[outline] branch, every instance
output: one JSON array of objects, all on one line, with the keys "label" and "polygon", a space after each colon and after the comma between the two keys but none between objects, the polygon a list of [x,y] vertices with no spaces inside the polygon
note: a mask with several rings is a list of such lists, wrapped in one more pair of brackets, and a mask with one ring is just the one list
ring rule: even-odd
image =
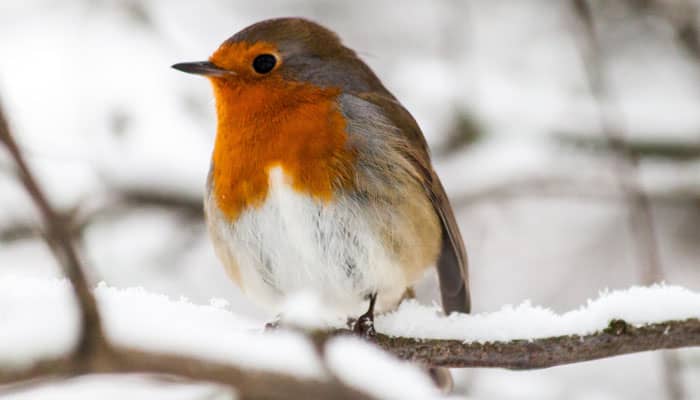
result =
[{"label": "branch", "polygon": [[59,377],[73,377],[96,373],[134,373],[164,375],[173,375],[190,380],[211,382],[234,387],[243,399],[349,399],[371,399],[366,394],[336,382],[300,378],[262,370],[255,370],[240,368],[231,365],[207,361],[174,354],[158,353],[120,347],[114,347],[109,352],[96,355],[90,358],[82,359],[69,356],[61,358],[45,360],[37,363],[30,369],[18,371],[0,369],[0,384],[5,384],[49,379]]},{"label": "branch", "polygon": [[89,287],[78,257],[71,242],[71,238],[63,222],[54,210],[32,174],[21,153],[11,133],[2,108],[0,106],[0,143],[4,144],[15,163],[19,177],[24,186],[40,213],[46,229],[46,240],[73,286],[80,306],[81,334],[77,348],[78,356],[83,357],[98,350],[104,337],[95,299]]},{"label": "branch", "polygon": [[454,368],[475,367],[495,367],[522,370],[544,368],[646,351],[696,346],[700,346],[700,320],[691,319],[683,321],[672,321],[635,327],[621,320],[613,320],[605,331],[583,336],[573,335],[530,340],[516,340],[508,342],[464,343],[458,340],[449,340],[379,337],[378,344],[400,358],[430,365]]},{"label": "branch", "polygon": [[[608,184],[598,178],[577,179],[552,177],[533,177],[503,181],[485,188],[455,194],[452,202],[455,208],[466,208],[485,202],[506,201],[527,198],[541,198],[562,199],[601,203],[615,203],[626,202],[627,198],[620,191],[618,185]],[[635,185],[633,192],[648,197],[649,201],[655,204],[672,207],[683,207],[700,204],[700,190],[693,187],[668,190],[651,192]]]},{"label": "branch", "polygon": [[680,141],[644,139],[638,139],[627,137],[623,138],[616,148],[609,148],[610,143],[608,139],[571,132],[560,133],[556,138],[560,142],[569,146],[588,149],[596,151],[611,151],[622,152],[617,155],[631,155],[637,158],[657,158],[681,162],[700,158],[700,142],[690,141]]},{"label": "branch", "polygon": [[629,217],[628,222],[630,233],[634,236],[638,262],[645,270],[645,282],[657,282],[662,280],[662,273],[656,240],[656,231],[648,196],[644,193],[637,190],[639,155],[630,151],[624,146],[627,139],[626,130],[608,84],[605,73],[604,55],[601,42],[596,31],[592,11],[587,0],[571,0],[572,8],[578,18],[581,32],[576,37],[581,58],[585,68],[586,78],[591,94],[596,102],[603,136],[609,147],[620,155],[616,165],[618,184],[625,197],[629,207]]},{"label": "branch", "polygon": [[[572,0],[572,6],[582,27],[579,43],[579,49],[584,63],[588,83],[592,94],[598,106],[602,132],[610,147],[616,150],[620,158],[617,166],[618,180],[620,187],[625,194],[629,209],[629,219],[628,223],[631,234],[635,240],[638,262],[643,271],[643,280],[646,284],[663,280],[664,275],[659,254],[659,246],[656,236],[656,229],[649,197],[644,193],[635,190],[634,185],[639,179],[638,170],[640,155],[624,145],[628,138],[618,110],[612,98],[605,74],[605,62],[603,49],[594,24],[591,8],[586,0]],[[684,399],[683,389],[676,378],[681,372],[680,362],[676,354],[665,354],[663,359],[666,387],[670,399]]]},{"label": "branch", "polygon": [[[472,367],[493,367],[523,370],[544,368],[646,351],[696,346],[700,346],[700,319],[690,319],[683,321],[671,321],[640,326],[633,326],[621,320],[613,320],[605,330],[585,336],[572,335],[529,340],[515,340],[507,342],[467,343],[458,340],[422,339],[389,336],[380,334],[376,337],[376,344],[399,358],[429,366],[457,368]],[[114,348],[110,352],[96,353],[91,359],[79,359],[70,357],[41,361],[28,370],[20,371],[0,369],[0,384],[15,383],[30,380],[77,376],[92,373],[137,373],[173,375],[189,379],[234,386],[246,398],[313,398],[366,399],[367,395],[339,383],[293,377],[275,373],[239,368],[231,365],[199,360],[185,356],[150,352],[126,348]],[[345,330],[324,333],[314,338],[320,346],[333,337],[351,333]]]},{"label": "branch", "polygon": [[[180,193],[167,193],[157,189],[123,188],[118,187],[107,191],[104,195],[96,196],[101,199],[90,205],[79,204],[63,210],[59,209],[55,212],[58,219],[62,221],[66,231],[73,240],[80,240],[86,228],[97,221],[119,216],[121,213],[140,208],[156,207],[170,211],[194,224],[203,222],[203,209],[202,202]],[[7,242],[39,238],[43,235],[41,228],[35,220],[29,218],[27,219],[13,221],[0,228],[0,241]]]}]

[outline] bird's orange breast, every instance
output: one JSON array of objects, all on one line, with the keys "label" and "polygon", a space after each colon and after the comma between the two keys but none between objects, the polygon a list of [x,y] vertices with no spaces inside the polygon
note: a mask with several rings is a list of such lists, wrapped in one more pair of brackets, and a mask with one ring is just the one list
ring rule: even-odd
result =
[{"label": "bird's orange breast", "polygon": [[244,209],[261,205],[267,196],[269,185],[268,173],[271,168],[281,167],[292,188],[321,201],[331,201],[336,188],[353,186],[354,174],[354,155],[347,145],[346,121],[337,106],[336,99],[340,90],[316,87],[310,84],[284,81],[281,77],[267,77],[263,79],[243,78],[239,81],[212,78],[217,109],[218,125],[212,161],[212,189],[220,211],[231,220],[235,220]]}]

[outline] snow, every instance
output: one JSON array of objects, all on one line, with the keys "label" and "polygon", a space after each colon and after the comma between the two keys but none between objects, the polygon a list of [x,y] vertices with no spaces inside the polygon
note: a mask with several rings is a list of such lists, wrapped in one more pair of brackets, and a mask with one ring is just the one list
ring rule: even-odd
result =
[{"label": "snow", "polygon": [[[330,373],[349,385],[360,388],[382,399],[429,399],[441,396],[425,374],[414,365],[399,360],[357,338],[342,337],[329,340],[324,355],[325,367],[313,346],[298,330],[342,326],[341,320],[332,316],[314,295],[303,293],[293,297],[285,304],[281,330],[263,332],[261,321],[238,315],[231,311],[227,300],[213,297],[208,304],[194,304],[185,298],[173,299],[138,288],[119,289],[100,283],[95,292],[108,337],[117,344],[138,348],[183,354],[246,368],[272,371],[310,378],[321,378]],[[623,319],[629,323],[636,324],[700,317],[700,294],[677,286],[657,285],[601,293],[598,298],[575,310],[562,314],[526,302],[489,313],[442,316],[437,306],[424,306],[413,300],[405,301],[397,311],[377,317],[376,326],[378,331],[389,335],[472,341],[501,341],[573,334],[588,334],[605,328],[611,319]],[[0,365],[19,368],[27,367],[41,358],[59,356],[72,347],[77,333],[77,316],[70,285],[64,279],[7,275],[0,278]],[[147,382],[129,381],[118,389],[106,383],[103,377],[85,382],[64,384],[50,390],[40,388],[26,393],[59,399],[75,394],[96,392],[117,398],[128,393],[130,397],[143,398],[174,389],[152,388]],[[542,376],[531,378],[519,375],[513,378],[512,391],[495,391],[488,379],[500,379],[497,373],[488,373],[476,389],[488,399],[498,392],[505,398],[556,398],[563,390],[560,385]],[[211,391],[204,385],[184,387],[179,394]],[[15,398],[26,398],[19,394]]]},{"label": "snow", "polygon": [[1,277],[0,283],[0,364],[18,368],[25,368],[42,358],[56,357],[62,354],[76,343],[78,317],[70,285],[63,279],[48,279]]},{"label": "snow", "polygon": [[234,363],[244,368],[270,370],[309,378],[323,376],[322,369],[311,344],[301,334],[288,331],[271,334],[262,332],[261,325],[231,313],[217,305],[195,305],[184,298],[174,301],[162,295],[153,294],[139,288],[123,289],[112,288],[102,284],[96,290],[96,296],[106,318],[105,324],[109,337],[117,343],[127,346],[200,357],[223,363]]},{"label": "snow", "polygon": [[[262,332],[261,325],[233,314],[218,305],[196,305],[184,299],[172,300],[162,295],[150,293],[140,288],[119,289],[100,284],[95,291],[109,339],[120,345],[193,356],[223,363],[230,363],[247,368],[256,368],[307,377],[323,376],[322,369],[311,344],[301,334],[287,331],[271,334]],[[77,334],[77,318],[69,286],[65,280],[4,276],[0,280],[0,363],[22,367],[40,358],[60,355],[70,348]]]},{"label": "snow", "polygon": [[[232,363],[245,368],[270,370],[309,378],[326,376],[326,372],[311,343],[297,330],[280,329],[270,332],[263,331],[260,322],[231,313],[225,300],[213,299],[206,305],[195,304],[184,298],[176,300],[138,288],[118,289],[102,283],[95,290],[108,337],[116,343],[126,346],[183,354],[224,363]],[[677,286],[656,285],[651,287],[637,287],[604,293],[578,309],[559,315],[545,308],[534,306],[527,302],[490,313],[442,316],[437,308],[421,305],[413,300],[405,301],[397,311],[377,317],[376,326],[378,331],[389,335],[472,341],[503,341],[575,334],[584,335],[604,329],[611,319],[623,319],[632,325],[700,317],[700,294]],[[62,279],[5,276],[0,279],[0,364],[24,367],[43,357],[57,356],[68,350],[75,340],[77,319],[70,285]],[[352,385],[365,383],[370,391],[380,391],[389,378],[387,374],[396,374],[395,382],[410,382],[415,385],[391,385],[391,398],[406,398],[401,393],[421,393],[432,396],[424,377],[412,366],[408,366],[354,338],[340,338],[330,342],[326,354],[329,366],[334,373]],[[326,316],[320,303],[310,295],[304,294],[292,299],[286,307],[290,314],[287,320],[315,329],[322,325],[312,322],[316,315]]]},{"label": "snow", "polygon": [[[426,305],[412,298],[401,303],[397,310],[377,316],[375,324],[377,331],[387,335],[431,339],[451,339],[474,342],[508,341],[518,339],[533,339],[569,335],[586,335],[604,330],[613,319],[621,319],[632,325],[639,325],[700,317],[700,293],[678,286],[657,284],[649,287],[636,286],[625,290],[601,291],[596,299],[591,299],[576,309],[563,313],[558,313],[546,307],[534,305],[528,299],[517,305],[503,305],[499,310],[466,315],[457,313],[445,316],[440,305]],[[341,328],[346,327],[346,321],[323,304],[319,297],[307,292],[303,292],[291,297],[285,304],[279,320],[281,326],[311,330]]]},{"label": "snow", "polygon": [[287,327],[299,328],[310,331],[315,330],[320,330],[332,328],[341,328],[346,326],[346,318],[323,304],[321,297],[309,291],[302,291],[292,295],[284,301],[278,317],[280,325]]},{"label": "snow", "polygon": [[506,305],[496,312],[469,315],[454,314],[444,317],[437,306],[425,306],[414,300],[404,301],[398,309],[379,318],[376,323],[377,330],[388,335],[424,338],[464,340],[468,342],[507,341],[517,339],[532,339],[568,335],[582,335],[591,334],[606,328],[612,319],[621,319],[631,324],[636,325],[693,318],[700,318],[700,294],[678,286],[656,285],[649,287],[633,287],[629,289],[601,293],[597,299],[591,300],[579,308],[559,315],[550,309],[532,305],[529,300],[517,305]]},{"label": "snow", "polygon": [[[260,323],[237,315],[227,310],[226,300],[214,299],[207,305],[196,305],[183,298],[176,300],[138,288],[118,289],[100,283],[95,292],[108,337],[116,344],[136,348],[181,354],[238,366],[247,369],[255,369],[278,372],[306,378],[322,379],[326,372],[312,343],[299,331],[280,329],[270,332],[263,332]],[[0,365],[23,368],[44,357],[60,356],[71,348],[77,334],[77,318],[75,306],[71,300],[71,287],[65,280],[6,276],[0,279]],[[387,399],[417,398],[426,399],[437,397],[437,393],[428,377],[415,366],[399,361],[373,346],[354,338],[346,338],[329,341],[326,355],[329,369],[342,380]],[[304,295],[292,301],[289,310],[297,309],[295,321],[311,321],[310,317],[320,306],[313,307],[315,301]],[[312,305],[304,317],[300,306]]]},{"label": "snow", "polygon": [[329,342],[325,351],[326,359],[330,369],[338,378],[352,386],[362,388],[371,394],[384,399],[429,399],[441,397],[438,391],[426,373],[422,373],[413,365],[399,361],[376,347],[369,346],[358,338],[344,337],[334,339]]}]

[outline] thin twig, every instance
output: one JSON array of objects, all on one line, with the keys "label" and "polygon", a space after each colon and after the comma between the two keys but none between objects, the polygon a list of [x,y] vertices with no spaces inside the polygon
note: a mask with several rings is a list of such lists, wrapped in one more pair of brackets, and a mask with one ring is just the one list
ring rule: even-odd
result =
[{"label": "thin twig", "polygon": [[66,275],[72,284],[80,306],[81,335],[76,349],[78,356],[85,357],[94,352],[98,351],[103,344],[104,336],[96,302],[71,241],[71,237],[64,224],[52,207],[27,165],[11,133],[2,108],[0,106],[0,143],[4,144],[15,163],[19,177],[27,192],[31,197],[41,215],[46,231],[46,238],[47,242],[62,266]]},{"label": "thin twig", "polygon": [[628,151],[625,145],[626,131],[620,118],[621,114],[611,96],[604,72],[603,54],[594,23],[591,10],[586,0],[572,0],[573,7],[580,22],[582,34],[576,36],[590,90],[598,106],[598,113],[601,124],[601,131],[608,143],[608,147],[616,151],[617,155],[623,155],[615,160],[616,172],[618,184],[625,197],[630,209],[629,222],[629,227],[631,235],[635,236],[635,242],[638,265],[644,266],[646,283],[661,281],[661,271],[658,252],[658,248],[655,237],[655,227],[648,199],[644,192],[637,190],[639,157],[636,153]]},{"label": "thin twig", "polygon": [[110,354],[94,355],[93,359],[82,359],[70,356],[42,361],[25,370],[0,370],[0,384],[60,378],[66,378],[96,373],[131,373],[164,375],[173,375],[193,381],[211,382],[234,387],[241,398],[248,399],[371,399],[366,394],[341,384],[320,379],[301,378],[268,371],[245,368],[173,354],[157,353],[115,346]]},{"label": "thin twig", "polygon": [[[551,177],[535,177],[504,181],[488,187],[461,193],[456,193],[452,202],[455,208],[466,208],[485,202],[491,203],[495,202],[533,198],[538,199],[544,198],[557,200],[580,201],[598,204],[611,203],[623,203],[627,201],[626,197],[620,193],[615,185],[606,184],[599,179],[578,179]],[[644,192],[639,188],[635,188],[635,192],[641,196],[642,192],[649,200],[655,204],[672,207],[684,207],[696,205],[700,205],[700,191],[693,188],[664,192]]]},{"label": "thin twig", "polygon": [[[606,139],[610,148],[614,149],[620,157],[616,159],[618,183],[627,200],[629,211],[629,227],[637,252],[637,264],[642,270],[642,280],[646,285],[663,280],[664,275],[659,255],[659,247],[656,235],[656,229],[649,198],[645,193],[635,188],[639,179],[639,154],[628,150],[625,146],[626,138],[626,131],[620,117],[621,113],[612,97],[606,80],[604,54],[594,23],[592,12],[587,0],[572,0],[572,6],[580,22],[582,34],[576,36],[590,89],[597,105],[603,135]],[[677,377],[681,372],[682,367],[676,354],[665,354],[662,359],[668,397],[673,400],[680,400],[685,397],[682,385]]]}]

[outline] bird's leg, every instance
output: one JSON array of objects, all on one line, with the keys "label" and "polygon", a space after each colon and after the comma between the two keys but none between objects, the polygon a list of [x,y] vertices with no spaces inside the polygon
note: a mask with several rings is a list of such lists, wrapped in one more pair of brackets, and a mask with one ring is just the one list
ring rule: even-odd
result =
[{"label": "bird's leg", "polygon": [[376,334],[374,326],[374,309],[377,296],[377,292],[369,295],[369,306],[368,310],[357,319],[352,330],[356,333],[364,337],[369,338],[373,338]]}]

